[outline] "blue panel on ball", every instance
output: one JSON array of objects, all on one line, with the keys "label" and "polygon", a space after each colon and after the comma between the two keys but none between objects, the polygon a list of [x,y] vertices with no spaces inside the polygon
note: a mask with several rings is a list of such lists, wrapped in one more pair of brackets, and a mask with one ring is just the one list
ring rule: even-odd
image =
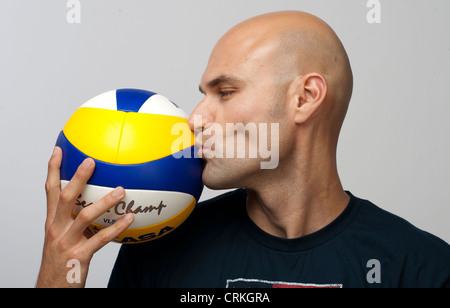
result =
[{"label": "blue panel on ball", "polygon": [[156,94],[152,92],[143,90],[131,89],[121,89],[116,91],[117,107],[117,111],[132,112],[138,112],[144,103],[151,97]]},{"label": "blue panel on ball", "polygon": [[[191,147],[179,153],[181,157],[177,159],[171,155],[161,159],[143,164],[133,165],[119,165],[102,162],[94,159],[96,165],[94,173],[87,184],[114,188],[120,186],[126,189],[151,190],[157,190],[181,192],[191,194],[198,201],[203,190],[202,177],[203,165],[201,160],[193,157],[196,152],[196,147]],[[61,180],[71,180],[79,166],[88,156],[84,154],[80,151],[68,141],[63,132],[61,132],[56,143],[63,151],[63,158],[61,166]]]}]

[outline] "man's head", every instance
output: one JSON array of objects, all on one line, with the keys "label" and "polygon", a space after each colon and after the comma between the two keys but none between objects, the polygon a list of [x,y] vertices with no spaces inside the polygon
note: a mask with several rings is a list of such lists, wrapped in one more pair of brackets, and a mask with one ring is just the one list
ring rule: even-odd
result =
[{"label": "man's head", "polygon": [[[284,173],[299,160],[307,161],[314,155],[322,155],[318,152],[336,153],[337,140],[351,98],[353,83],[352,73],[348,57],[342,44],[332,29],[320,19],[307,13],[290,11],[262,15],[248,20],[234,27],[221,38],[213,50],[206,70],[201,80],[200,89],[205,95],[190,117],[191,128],[196,131],[207,128],[213,124],[221,126],[225,138],[223,144],[228,144],[226,138],[240,134],[249,135],[248,131],[236,131],[226,134],[226,123],[241,123],[245,125],[252,123],[279,123],[279,132],[275,146],[279,152],[279,161],[278,172]],[[262,159],[259,155],[256,159],[229,157],[208,159],[203,174],[204,183],[211,188],[253,187],[277,174],[275,170],[269,171],[260,169]],[[274,144],[269,131],[267,145]],[[194,123],[195,115],[200,116],[203,121]],[[248,152],[252,142],[247,142],[246,147]],[[212,149],[205,148],[203,155]]]}]

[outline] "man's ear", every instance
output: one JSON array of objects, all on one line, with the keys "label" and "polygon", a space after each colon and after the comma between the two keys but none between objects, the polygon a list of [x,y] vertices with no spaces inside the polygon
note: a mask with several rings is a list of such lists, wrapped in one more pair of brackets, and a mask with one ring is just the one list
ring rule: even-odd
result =
[{"label": "man's ear", "polygon": [[292,102],[291,107],[294,108],[294,116],[296,124],[301,124],[306,122],[313,116],[323,103],[326,97],[328,89],[326,80],[320,73],[310,73],[305,75],[301,76],[294,80],[290,87],[290,95]]}]

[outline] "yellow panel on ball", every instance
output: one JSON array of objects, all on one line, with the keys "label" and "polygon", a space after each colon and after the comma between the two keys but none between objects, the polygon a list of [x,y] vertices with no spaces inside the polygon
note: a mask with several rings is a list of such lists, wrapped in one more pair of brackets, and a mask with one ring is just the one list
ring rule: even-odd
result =
[{"label": "yellow panel on ball", "polygon": [[63,131],[68,140],[83,153],[97,160],[109,163],[116,163],[118,151],[118,143],[119,145],[124,121],[126,116],[126,112],[94,108],[79,108],[70,118],[64,128]]},{"label": "yellow panel on ball", "polygon": [[[120,147],[117,162],[119,164],[138,164],[153,161],[172,155],[172,144],[180,137],[177,135],[172,135],[172,127],[183,125],[188,127],[188,122],[186,119],[172,116],[140,113],[127,113],[122,132]],[[194,134],[188,130],[191,134],[191,142],[184,144],[179,150],[179,152],[194,145]]]},{"label": "yellow panel on ball", "polygon": [[180,144],[176,151],[182,151],[194,145],[194,135],[190,130],[186,119],[178,117],[154,114],[127,112],[94,108],[84,107],[77,110],[69,120],[63,130],[67,139],[83,153],[95,159],[109,163],[125,165],[139,164],[157,160],[172,155],[172,144],[181,137],[176,133],[172,134],[173,127],[185,126],[185,131],[190,132],[190,140]]}]

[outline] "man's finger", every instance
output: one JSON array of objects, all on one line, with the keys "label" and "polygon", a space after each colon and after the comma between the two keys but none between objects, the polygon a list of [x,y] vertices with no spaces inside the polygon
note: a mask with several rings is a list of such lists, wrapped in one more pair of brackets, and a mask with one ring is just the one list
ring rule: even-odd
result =
[{"label": "man's finger", "polygon": [[112,225],[102,230],[89,239],[85,244],[84,248],[86,249],[86,253],[93,255],[99,250],[107,244],[112,241],[128,228],[132,224],[134,220],[134,214],[129,213],[117,221]]},{"label": "man's finger", "polygon": [[60,192],[59,202],[54,221],[58,223],[67,224],[67,221],[72,219],[72,212],[77,198],[81,194],[85,187],[87,182],[92,175],[94,171],[95,167],[95,163],[93,159],[88,158],[79,166],[75,174],[71,180],[64,189]]},{"label": "man's finger", "polygon": [[78,242],[81,236],[83,236],[84,231],[89,225],[93,221],[99,217],[103,214],[108,210],[118,204],[125,196],[125,189],[119,187],[105,196],[100,200],[89,206],[81,210],[68,232],[65,240],[69,243],[74,244]]},{"label": "man's finger", "polygon": [[48,164],[48,170],[47,177],[45,185],[45,189],[47,197],[47,213],[46,230],[53,221],[58,205],[61,188],[60,175],[60,169],[62,158],[62,150],[56,146],[51,157]]}]

